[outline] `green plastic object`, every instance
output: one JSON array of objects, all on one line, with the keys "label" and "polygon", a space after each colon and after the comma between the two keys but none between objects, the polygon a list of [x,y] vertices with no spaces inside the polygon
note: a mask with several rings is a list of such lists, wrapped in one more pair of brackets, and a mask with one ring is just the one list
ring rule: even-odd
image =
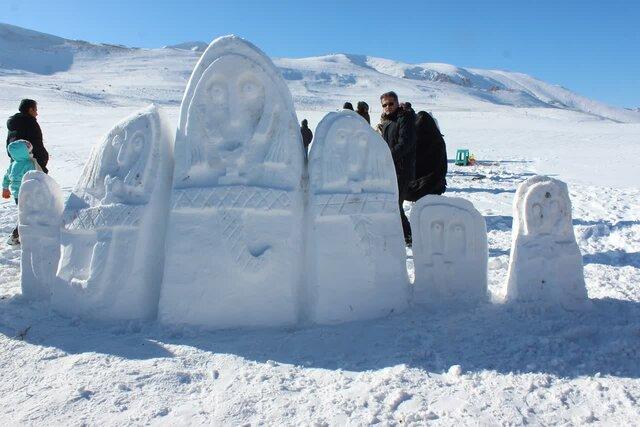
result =
[{"label": "green plastic object", "polygon": [[467,149],[458,149],[456,153],[455,164],[456,165],[467,166],[469,163],[469,150]]}]

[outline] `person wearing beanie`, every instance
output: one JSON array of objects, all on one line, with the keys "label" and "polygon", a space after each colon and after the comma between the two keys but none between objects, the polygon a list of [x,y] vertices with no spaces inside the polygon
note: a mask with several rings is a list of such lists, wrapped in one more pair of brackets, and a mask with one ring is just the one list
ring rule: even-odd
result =
[{"label": "person wearing beanie", "polygon": [[360,100],[357,104],[357,113],[361,116],[370,124],[369,105],[365,102]]},{"label": "person wearing beanie", "polygon": [[343,105],[343,109],[345,110],[349,110],[353,111],[354,110],[353,105],[349,102],[345,102]]}]

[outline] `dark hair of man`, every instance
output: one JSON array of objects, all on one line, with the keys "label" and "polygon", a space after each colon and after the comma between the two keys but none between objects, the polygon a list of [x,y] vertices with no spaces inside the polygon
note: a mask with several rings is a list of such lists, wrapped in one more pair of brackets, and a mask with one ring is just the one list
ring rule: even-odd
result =
[{"label": "dark hair of man", "polygon": [[380,97],[380,100],[384,99],[382,98],[390,97],[394,98],[397,103],[398,101],[398,95],[393,91],[383,93]]},{"label": "dark hair of man", "polygon": [[35,100],[29,99],[22,99],[19,106],[19,111],[26,114],[31,108],[35,108],[37,104]]},{"label": "dark hair of man", "polygon": [[303,127],[304,126],[307,126],[308,124],[308,123],[307,119],[303,119],[301,123]]}]

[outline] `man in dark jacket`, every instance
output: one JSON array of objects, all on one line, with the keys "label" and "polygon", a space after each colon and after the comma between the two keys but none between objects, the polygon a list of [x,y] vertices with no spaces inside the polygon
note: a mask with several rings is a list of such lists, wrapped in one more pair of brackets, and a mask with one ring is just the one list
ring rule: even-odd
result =
[{"label": "man in dark jacket", "polygon": [[416,124],[416,158],[415,171],[416,179],[410,185],[410,189],[409,200],[416,201],[424,196],[428,194],[435,194],[439,195],[445,192],[446,188],[446,176],[448,169],[448,165],[445,141],[435,120],[430,114],[424,111],[420,111],[417,115]]},{"label": "man in dark jacket", "polygon": [[406,245],[411,246],[412,241],[410,224],[404,212],[403,203],[406,198],[410,183],[415,179],[415,144],[416,140],[415,125],[415,114],[412,109],[400,109],[397,93],[393,92],[388,92],[381,95],[380,99],[383,110],[380,124],[378,128],[382,136],[389,146],[395,166],[399,191],[399,206]]},{"label": "man in dark jacket", "polygon": [[10,143],[21,139],[29,141],[33,148],[32,152],[34,157],[44,172],[48,173],[47,164],[49,159],[49,155],[43,144],[43,138],[41,129],[37,121],[38,110],[36,101],[29,99],[23,99],[20,104],[19,108],[19,112],[9,118],[7,122],[8,135],[6,143],[7,147]]},{"label": "man in dark jacket", "polygon": [[304,146],[305,152],[305,156],[306,156],[308,152],[308,148],[313,138],[313,134],[311,130],[309,129],[308,125],[308,121],[304,118],[301,123],[301,128],[300,128]]}]

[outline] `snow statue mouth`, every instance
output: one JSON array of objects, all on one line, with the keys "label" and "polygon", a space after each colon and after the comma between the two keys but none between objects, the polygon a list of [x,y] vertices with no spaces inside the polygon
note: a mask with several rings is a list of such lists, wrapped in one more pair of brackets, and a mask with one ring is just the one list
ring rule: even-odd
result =
[{"label": "snow statue mouth", "polygon": [[228,152],[232,152],[238,149],[244,145],[244,143],[240,141],[234,140],[228,140],[221,143],[221,148]]}]

